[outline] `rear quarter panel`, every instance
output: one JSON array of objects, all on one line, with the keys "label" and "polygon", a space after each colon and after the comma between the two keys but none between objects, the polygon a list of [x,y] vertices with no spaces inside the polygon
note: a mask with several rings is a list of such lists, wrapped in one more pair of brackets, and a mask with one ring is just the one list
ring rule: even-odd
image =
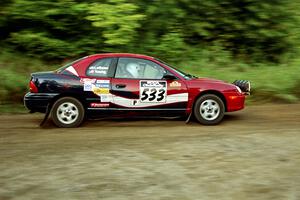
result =
[{"label": "rear quarter panel", "polygon": [[33,75],[32,79],[38,88],[38,92],[44,94],[55,94],[52,99],[50,103],[52,103],[58,98],[62,96],[71,96],[76,98],[82,102],[85,108],[87,107],[89,103],[85,100],[91,98],[97,98],[97,96],[92,92],[84,92],[80,77],[74,75],[70,75],[55,73],[51,73],[53,74],[43,74]]}]

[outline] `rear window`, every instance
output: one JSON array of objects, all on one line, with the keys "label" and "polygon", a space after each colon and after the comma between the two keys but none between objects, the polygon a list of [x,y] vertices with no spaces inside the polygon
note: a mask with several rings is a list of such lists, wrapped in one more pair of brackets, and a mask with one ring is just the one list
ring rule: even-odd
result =
[{"label": "rear window", "polygon": [[87,76],[100,77],[107,77],[108,75],[109,68],[111,64],[112,60],[112,58],[103,58],[105,59],[101,59],[97,60],[90,65],[87,69],[86,74]]}]

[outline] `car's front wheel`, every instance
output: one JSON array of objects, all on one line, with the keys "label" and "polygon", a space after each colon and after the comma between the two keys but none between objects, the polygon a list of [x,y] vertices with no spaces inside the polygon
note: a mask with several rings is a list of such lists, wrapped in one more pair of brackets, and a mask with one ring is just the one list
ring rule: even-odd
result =
[{"label": "car's front wheel", "polygon": [[54,123],[56,125],[59,127],[66,128],[70,128],[79,126],[83,121],[85,112],[84,108],[81,102],[76,99],[72,97],[64,97],[59,99],[58,99],[54,104],[51,111],[51,116]]},{"label": "car's front wheel", "polygon": [[206,125],[215,125],[221,122],[224,116],[225,111],[225,107],[223,101],[217,96],[213,94],[206,94],[197,99],[194,106],[194,113],[195,117],[199,123]]}]

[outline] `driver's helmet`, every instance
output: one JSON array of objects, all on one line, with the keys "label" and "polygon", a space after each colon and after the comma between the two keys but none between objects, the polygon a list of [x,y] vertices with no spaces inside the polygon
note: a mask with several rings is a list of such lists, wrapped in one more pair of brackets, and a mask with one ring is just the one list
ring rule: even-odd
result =
[{"label": "driver's helmet", "polygon": [[126,71],[130,73],[130,75],[134,78],[138,78],[139,74],[138,70],[139,66],[137,63],[128,63],[126,66]]}]

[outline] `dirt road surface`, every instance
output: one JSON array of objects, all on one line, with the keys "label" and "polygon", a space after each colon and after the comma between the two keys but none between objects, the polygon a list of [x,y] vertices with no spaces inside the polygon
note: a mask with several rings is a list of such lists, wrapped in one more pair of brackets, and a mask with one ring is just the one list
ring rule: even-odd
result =
[{"label": "dirt road surface", "polygon": [[163,200],[232,199],[244,200],[251,199],[268,199],[272,200],[287,199],[296,200],[300,199],[300,103],[290,105],[273,105],[251,106],[242,111],[226,116],[224,122],[217,126],[203,126],[193,122],[187,125],[184,121],[176,120],[115,120],[93,121],[86,122],[82,127],[74,129],[57,129],[50,122],[42,129],[38,125],[44,116],[39,114],[11,115],[0,115],[0,200],[23,200],[30,199],[43,200],[94,199],[117,200],[125,199],[136,200],[152,200],[159,199]]}]

